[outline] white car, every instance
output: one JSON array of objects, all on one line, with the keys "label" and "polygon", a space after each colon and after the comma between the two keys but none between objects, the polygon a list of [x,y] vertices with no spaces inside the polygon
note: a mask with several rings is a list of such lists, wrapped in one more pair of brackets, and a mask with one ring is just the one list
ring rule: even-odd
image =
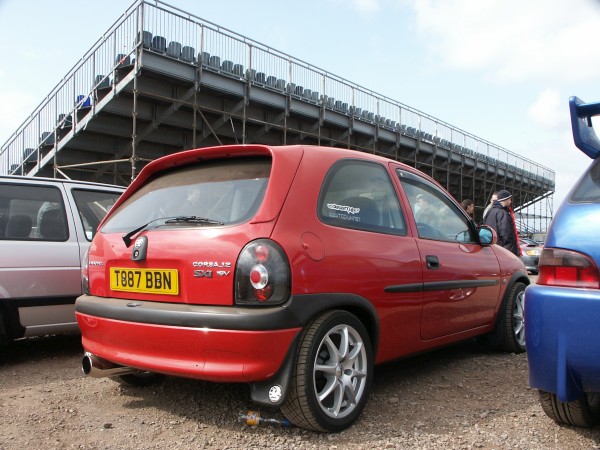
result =
[{"label": "white car", "polygon": [[93,236],[100,222],[125,188],[110,185],[44,178],[11,176],[0,176],[0,264],[0,343],[23,337],[62,333],[78,332],[74,311],[74,301],[81,293],[81,263]]}]

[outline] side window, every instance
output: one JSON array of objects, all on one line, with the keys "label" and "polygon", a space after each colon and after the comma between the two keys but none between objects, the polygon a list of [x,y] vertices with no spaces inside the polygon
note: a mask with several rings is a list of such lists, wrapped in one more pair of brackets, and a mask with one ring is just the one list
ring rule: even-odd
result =
[{"label": "side window", "polygon": [[104,217],[120,196],[120,193],[107,191],[96,191],[76,188],[71,191],[76,204],[83,227],[85,231],[85,236],[88,241],[91,241],[96,232],[99,224]]},{"label": "side window", "polygon": [[344,160],[333,165],[326,177],[320,193],[318,208],[318,214],[321,221],[327,224],[335,226],[390,234],[405,235],[406,231],[405,221],[392,183],[385,168],[379,164],[356,160]]},{"label": "side window", "polygon": [[29,240],[64,241],[68,239],[68,229],[63,199],[59,189],[51,186],[41,186],[6,184],[0,186],[0,239],[7,240]]},{"label": "side window", "polygon": [[449,241],[468,242],[475,242],[471,227],[468,220],[461,211],[450,198],[433,184],[411,173],[398,170],[397,173],[410,204],[415,220],[420,238]]}]

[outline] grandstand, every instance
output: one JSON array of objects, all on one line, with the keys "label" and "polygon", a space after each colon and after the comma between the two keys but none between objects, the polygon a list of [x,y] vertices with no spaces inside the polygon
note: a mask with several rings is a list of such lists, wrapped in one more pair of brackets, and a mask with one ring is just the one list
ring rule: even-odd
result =
[{"label": "grandstand", "polygon": [[277,50],[162,2],[138,0],[120,17],[67,74],[0,149],[0,174],[60,177],[127,185],[147,162],[170,153],[192,148],[232,143],[299,144],[344,147],[383,155],[418,168],[436,179],[457,199],[472,198],[477,206],[476,219],[480,217],[493,191],[506,188],[512,192],[521,230],[526,234],[545,230],[551,218],[555,175],[552,170],[422,112]]}]

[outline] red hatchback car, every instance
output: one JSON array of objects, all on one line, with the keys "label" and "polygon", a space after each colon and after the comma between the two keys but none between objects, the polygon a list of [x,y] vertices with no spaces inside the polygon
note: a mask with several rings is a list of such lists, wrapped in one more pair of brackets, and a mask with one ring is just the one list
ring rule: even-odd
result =
[{"label": "red hatchback car", "polygon": [[305,146],[236,145],[192,150],[163,157],[147,165],[110,211],[93,240],[82,276],[86,293],[77,299],[76,310],[85,350],[83,368],[86,375],[115,377],[119,382],[142,385],[155,381],[160,374],[223,382],[248,382],[254,402],[279,407],[292,424],[318,431],[339,431],[353,424],[367,401],[375,364],[482,335],[494,346],[513,352],[524,352],[523,293],[529,281],[522,261],[495,244],[495,234],[487,227],[476,227],[455,200],[431,178],[410,167],[385,158],[350,150]]}]

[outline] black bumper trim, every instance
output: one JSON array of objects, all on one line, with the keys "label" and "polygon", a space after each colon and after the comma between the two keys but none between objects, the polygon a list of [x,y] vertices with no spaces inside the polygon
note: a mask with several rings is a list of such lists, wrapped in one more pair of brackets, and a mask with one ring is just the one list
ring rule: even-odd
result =
[{"label": "black bumper trim", "polygon": [[293,295],[284,305],[268,307],[254,307],[197,305],[144,301],[83,295],[78,298],[75,305],[76,312],[93,317],[136,323],[196,328],[253,331],[267,331],[302,328],[323,312],[334,309],[346,309],[357,315],[368,328],[374,353],[377,350],[379,333],[379,318],[373,304],[363,297],[345,293],[328,293],[324,294],[313,294]]},{"label": "black bumper trim", "polygon": [[223,306],[196,305],[147,301],[136,301],[113,298],[107,298],[83,295],[76,300],[76,312],[90,316],[129,322],[170,326],[216,329],[231,329],[252,331],[296,328],[302,326],[288,309],[281,306],[258,308]]}]

